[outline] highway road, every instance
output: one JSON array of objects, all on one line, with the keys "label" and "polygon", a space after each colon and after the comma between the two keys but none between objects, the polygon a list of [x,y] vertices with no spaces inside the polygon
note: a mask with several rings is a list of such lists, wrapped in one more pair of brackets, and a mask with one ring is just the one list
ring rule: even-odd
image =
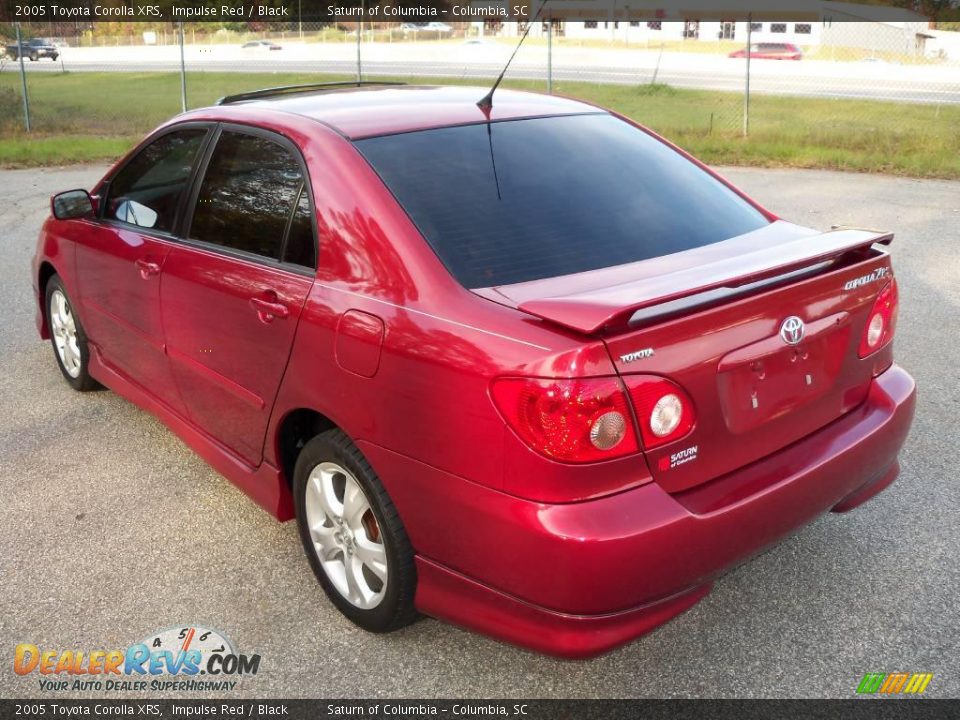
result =
[{"label": "highway road", "polygon": [[[947,64],[901,65],[879,61],[841,62],[807,59],[800,61],[753,60],[751,71],[751,89],[754,93],[811,97],[861,99],[932,104],[960,104],[960,66]],[[663,83],[680,88],[742,92],[745,84],[745,60],[700,53],[660,52],[653,50],[562,47],[553,51],[553,80],[619,84]],[[509,56],[511,46],[493,42],[470,43],[365,43],[361,50],[363,75],[487,79],[496,77]],[[186,46],[185,65],[189,71],[215,71],[356,74],[356,47],[349,43],[292,43],[277,51],[249,51],[234,45]],[[24,63],[28,72],[93,71],[179,71],[180,63],[179,47],[120,47],[63,49],[63,63],[44,60]],[[507,76],[518,79],[545,79],[547,62],[545,47],[522,47]],[[20,65],[7,61],[2,71],[17,72]]]}]

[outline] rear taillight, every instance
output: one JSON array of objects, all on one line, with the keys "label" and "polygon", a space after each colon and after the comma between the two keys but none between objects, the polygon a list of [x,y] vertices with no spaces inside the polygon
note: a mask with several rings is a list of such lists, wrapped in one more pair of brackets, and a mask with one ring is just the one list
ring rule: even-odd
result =
[{"label": "rear taillight", "polygon": [[898,288],[894,279],[880,292],[871,310],[862,335],[858,353],[860,358],[865,358],[880,349],[893,339],[898,311]]},{"label": "rear taillight", "polygon": [[627,401],[621,382],[615,378],[561,379],[516,378],[500,378],[493,383],[491,392],[495,403],[509,425],[531,448],[548,457],[564,462],[577,463],[602,461],[634,453],[639,450]]},{"label": "rear taillight", "polygon": [[695,414],[692,401],[680,386],[673,382],[659,376],[631,375],[624,378],[637,418],[641,433],[644,448],[648,450],[677,440],[689,433],[695,422]]}]

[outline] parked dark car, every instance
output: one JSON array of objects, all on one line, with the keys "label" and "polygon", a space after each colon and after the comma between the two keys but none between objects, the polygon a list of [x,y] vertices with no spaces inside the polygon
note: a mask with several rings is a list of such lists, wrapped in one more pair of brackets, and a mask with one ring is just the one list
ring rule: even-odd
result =
[{"label": "parked dark car", "polygon": [[[749,46],[749,54],[752,59],[802,60],[803,56],[803,51],[797,46],[790,43],[754,43]],[[730,53],[728,57],[735,58],[745,58],[747,55],[747,47]]]},{"label": "parked dark car", "polygon": [[39,38],[35,38],[22,41],[20,47],[14,43],[6,46],[6,53],[14,60],[18,60],[21,53],[20,48],[21,46],[23,57],[27,58],[32,61],[36,61],[42,58],[49,58],[55,62],[59,56],[59,49],[47,39]]}]

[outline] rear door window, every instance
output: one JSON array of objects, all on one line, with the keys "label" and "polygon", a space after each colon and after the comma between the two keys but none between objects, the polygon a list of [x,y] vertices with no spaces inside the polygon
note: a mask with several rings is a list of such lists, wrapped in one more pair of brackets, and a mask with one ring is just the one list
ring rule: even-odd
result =
[{"label": "rear door window", "polygon": [[[279,143],[262,136],[225,130],[217,142],[199,189],[189,234],[190,238],[232,250],[280,261],[287,230],[293,223],[305,182],[299,163],[290,150]],[[297,262],[313,259],[301,248]],[[301,222],[296,224],[299,243],[304,243]],[[310,230],[310,244],[312,249],[313,237],[311,225]]]},{"label": "rear door window", "polygon": [[316,254],[311,211],[307,187],[302,185],[297,203],[291,220],[283,255],[284,262],[312,269],[316,267]]},{"label": "rear door window", "polygon": [[187,128],[168,133],[153,141],[132,158],[109,182],[105,214],[107,218],[146,228],[167,232],[173,229],[180,200],[187,185],[207,130],[203,128]]},{"label": "rear door window", "polygon": [[601,113],[476,124],[370,138],[355,142],[455,278],[467,288],[490,287],[582,272],[657,257],[713,243],[755,230],[769,222],[758,209],[692,162],[652,136],[611,115]]}]

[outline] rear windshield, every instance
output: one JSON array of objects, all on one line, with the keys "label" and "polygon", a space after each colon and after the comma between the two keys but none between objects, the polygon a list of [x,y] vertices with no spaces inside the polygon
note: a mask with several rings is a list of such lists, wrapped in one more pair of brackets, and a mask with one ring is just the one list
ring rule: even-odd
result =
[{"label": "rear windshield", "polygon": [[756,229],[769,222],[758,210],[693,163],[641,130],[605,113],[474,124],[357,140],[355,145],[375,169],[454,277],[467,288],[483,288],[576,273],[657,257],[721,241]]}]

